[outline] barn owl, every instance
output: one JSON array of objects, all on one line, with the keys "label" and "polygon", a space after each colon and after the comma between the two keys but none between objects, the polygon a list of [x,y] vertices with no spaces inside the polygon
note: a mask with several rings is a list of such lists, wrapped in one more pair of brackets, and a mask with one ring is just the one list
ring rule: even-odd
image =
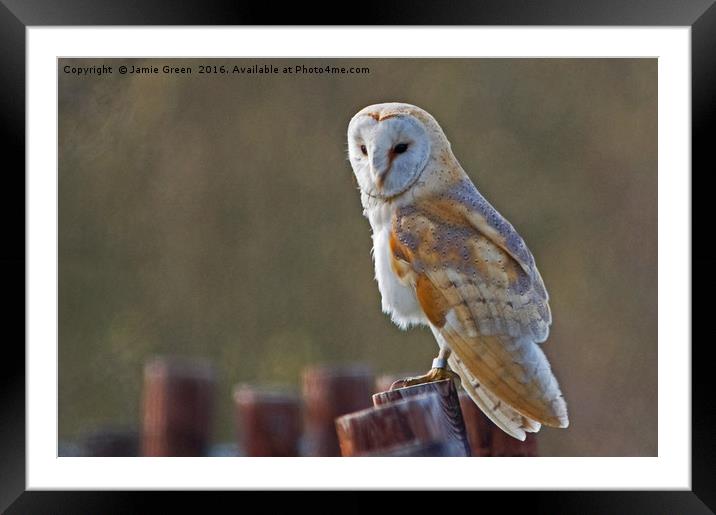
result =
[{"label": "barn owl", "polygon": [[547,339],[551,318],[547,293],[531,252],[514,228],[482,196],[458,162],[441,127],[433,117],[421,108],[403,103],[388,103],[366,106],[351,119],[348,128],[348,156],[359,187],[362,205],[372,228],[374,266],[384,312],[402,329],[421,324],[431,328],[440,349],[428,374],[399,382],[402,387],[456,376],[475,404],[502,430],[521,441],[544,425],[565,428],[569,424],[565,401],[540,344]]}]

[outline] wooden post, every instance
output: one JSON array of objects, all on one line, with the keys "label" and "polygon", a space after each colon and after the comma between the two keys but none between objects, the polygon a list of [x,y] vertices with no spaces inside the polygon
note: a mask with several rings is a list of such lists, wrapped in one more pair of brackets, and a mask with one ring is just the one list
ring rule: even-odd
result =
[{"label": "wooden post", "polygon": [[142,441],[143,455],[148,456],[203,456],[207,453],[210,434],[215,378],[213,368],[206,361],[175,358],[156,358],[146,364],[144,371],[143,430]]},{"label": "wooden post", "polygon": [[494,424],[490,421],[465,392],[463,390],[458,394],[466,430],[467,437],[472,451],[472,456],[491,456],[492,446],[492,432]]},{"label": "wooden post", "polygon": [[309,456],[340,456],[340,449],[336,433],[335,422],[336,417],[369,407],[374,385],[374,374],[371,368],[361,365],[339,367],[319,366],[306,368],[302,378],[302,389],[304,402],[305,430],[303,446],[303,453]]},{"label": "wooden post", "polygon": [[284,457],[293,457],[298,456],[298,445],[302,430],[300,402],[297,395],[289,392],[257,388],[247,385],[237,385],[234,390],[238,442],[246,456],[253,457],[265,456]]},{"label": "wooden post", "polygon": [[134,457],[139,456],[139,436],[137,431],[129,429],[109,427],[102,427],[85,433],[81,438],[79,444],[82,450],[82,455],[90,457]]},{"label": "wooden post", "polygon": [[443,441],[441,442],[435,442],[420,444],[408,444],[384,450],[362,454],[361,457],[464,457],[465,455],[460,447],[453,442]]},{"label": "wooden post", "polygon": [[467,456],[464,444],[455,438],[451,424],[446,419],[442,400],[437,393],[412,396],[339,417],[336,422],[342,456],[415,456],[419,455],[460,456]]},{"label": "wooden post", "polygon": [[537,447],[537,440],[536,433],[527,433],[525,441],[520,441],[512,437],[497,427],[493,423],[492,456],[527,457],[533,457],[538,456]]},{"label": "wooden post", "polygon": [[460,392],[459,397],[469,443],[472,450],[472,456],[538,456],[536,435],[528,432],[524,443],[508,435],[493,423],[477,406],[465,392]]},{"label": "wooden post", "polygon": [[437,394],[439,400],[443,418],[447,424],[449,440],[457,442],[465,448],[465,456],[471,456],[471,451],[467,436],[457,390],[454,381],[448,379],[380,392],[372,396],[375,407],[389,403],[431,393]]}]

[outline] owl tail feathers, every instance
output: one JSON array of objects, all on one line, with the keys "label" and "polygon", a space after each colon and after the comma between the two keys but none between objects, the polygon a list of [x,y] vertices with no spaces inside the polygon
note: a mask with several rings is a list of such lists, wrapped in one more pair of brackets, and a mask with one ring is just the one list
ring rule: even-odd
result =
[{"label": "owl tail feathers", "polygon": [[449,359],[450,366],[461,378],[463,387],[469,396],[490,420],[509,435],[521,441],[525,441],[527,432],[537,432],[542,427],[540,423],[522,415],[507,404],[502,402],[493,394],[481,385],[473,386],[474,379],[465,366],[453,353]]},{"label": "owl tail feathers", "polygon": [[456,371],[476,392],[474,397],[480,397],[480,389],[487,388],[490,395],[484,396],[496,400],[486,414],[494,412],[505,404],[525,418],[552,427],[567,427],[569,423],[566,404],[556,379],[540,346],[527,337],[481,336],[466,338],[456,330],[447,326],[442,330],[446,335],[461,372]]},{"label": "owl tail feathers", "polygon": [[544,353],[539,345],[526,338],[513,344],[522,348],[521,357],[525,359],[521,364],[529,363],[528,370],[533,366],[532,372],[526,376],[531,379],[537,390],[541,395],[544,408],[539,413],[540,417],[535,417],[546,425],[559,428],[567,428],[569,424],[567,406],[555,376]]}]

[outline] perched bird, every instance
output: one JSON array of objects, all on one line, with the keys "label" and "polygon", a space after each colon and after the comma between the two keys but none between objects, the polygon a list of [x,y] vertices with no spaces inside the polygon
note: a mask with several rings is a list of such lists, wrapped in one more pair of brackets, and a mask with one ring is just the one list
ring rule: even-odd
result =
[{"label": "perched bird", "polygon": [[511,224],[488,203],[459,164],[441,127],[429,113],[415,106],[402,103],[386,103],[367,106],[352,117],[347,130],[349,159],[359,186],[362,205],[372,228],[375,274],[382,299],[382,308],[401,329],[414,325],[429,325],[439,345],[439,353],[427,375],[401,380],[401,387],[457,376],[470,397],[495,424],[515,438],[524,440],[527,432],[537,432],[542,424],[563,428],[569,426],[566,403],[539,343],[547,340],[551,318],[548,296],[531,252]]}]

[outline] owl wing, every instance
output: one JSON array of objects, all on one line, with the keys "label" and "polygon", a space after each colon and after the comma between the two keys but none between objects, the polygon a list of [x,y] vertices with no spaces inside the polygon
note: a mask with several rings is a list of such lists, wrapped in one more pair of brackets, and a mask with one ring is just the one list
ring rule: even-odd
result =
[{"label": "owl wing", "polygon": [[540,423],[564,428],[567,424],[566,405],[544,354],[537,344],[547,338],[551,321],[547,294],[531,253],[512,226],[485,200],[468,180],[435,197],[418,201],[397,211],[393,224],[391,243],[394,269],[398,275],[410,273],[418,300],[437,337],[445,342],[454,353],[450,363],[463,380],[463,385],[472,398],[495,423],[517,438],[524,439],[524,431],[536,431]]}]

